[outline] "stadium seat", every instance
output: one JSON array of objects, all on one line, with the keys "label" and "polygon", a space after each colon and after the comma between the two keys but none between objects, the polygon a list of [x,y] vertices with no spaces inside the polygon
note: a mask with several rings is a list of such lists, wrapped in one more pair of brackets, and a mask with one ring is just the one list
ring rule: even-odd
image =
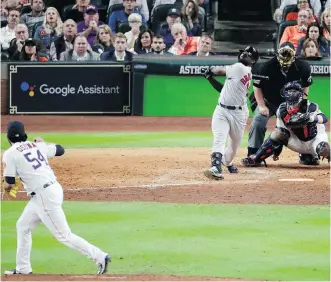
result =
[{"label": "stadium seat", "polygon": [[109,23],[105,20],[107,20],[107,12],[108,6],[104,5],[100,5],[98,8],[99,18],[99,20],[107,24]]},{"label": "stadium seat", "polygon": [[21,10],[21,15],[28,13],[30,13],[32,10],[30,5],[24,5]]},{"label": "stadium seat", "polygon": [[159,26],[161,23],[161,22],[165,21],[168,13],[169,9],[174,8],[181,9],[182,5],[178,4],[174,3],[176,4],[164,4],[156,6],[153,13],[151,21],[151,24],[153,32],[155,32],[157,31]]},{"label": "stadium seat", "polygon": [[3,20],[2,22],[1,20],[1,28],[7,26],[8,23],[7,20]]},{"label": "stadium seat", "polygon": [[285,21],[281,23],[280,24],[278,30],[277,38],[276,41],[276,45],[275,49],[276,51],[279,47],[279,43],[282,36],[286,27],[291,26],[293,26],[297,24],[297,21]]},{"label": "stadium seat", "polygon": [[[125,23],[120,23],[118,27],[118,32],[125,33],[131,30],[131,28],[128,23],[129,22],[123,22]],[[142,25],[140,27],[140,31],[141,31],[148,28],[147,24],[142,23]]]},{"label": "stadium seat", "polygon": [[117,32],[125,33],[131,30],[131,28],[127,22],[123,22],[125,23],[120,23],[117,29],[119,31]]},{"label": "stadium seat", "polygon": [[283,11],[282,18],[282,22],[286,20],[286,17],[289,13],[294,12],[298,12],[298,10],[297,5],[289,5],[285,7]]},{"label": "stadium seat", "polygon": [[71,10],[74,5],[68,5],[64,6],[61,13],[61,17],[63,21],[64,21],[70,18],[70,16],[68,12],[69,11]]},{"label": "stadium seat", "polygon": [[123,4],[121,3],[119,4],[115,4],[109,7],[108,10],[106,19],[106,23],[108,24],[110,16],[114,11],[118,11],[124,9]]},{"label": "stadium seat", "polygon": [[91,0],[90,3],[96,5],[97,7],[102,5],[102,0]]},{"label": "stadium seat", "polygon": [[[168,28],[168,24],[165,20],[164,22],[160,23],[159,28],[157,31],[157,33],[158,33],[160,29],[164,28]],[[184,22],[181,23],[185,26],[186,30],[190,29],[189,28],[188,24]]]},{"label": "stadium seat", "polygon": [[2,51],[1,54],[1,61],[9,61],[9,53],[5,51]]}]

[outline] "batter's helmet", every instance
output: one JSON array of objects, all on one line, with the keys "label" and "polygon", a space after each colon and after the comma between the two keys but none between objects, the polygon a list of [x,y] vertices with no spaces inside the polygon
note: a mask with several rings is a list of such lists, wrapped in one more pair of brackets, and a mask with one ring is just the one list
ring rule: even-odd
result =
[{"label": "batter's helmet", "polygon": [[25,141],[27,140],[27,136],[25,132],[24,125],[24,124],[18,121],[11,121],[13,122],[9,122],[7,128],[7,137],[9,141],[13,143]]},{"label": "batter's helmet", "polygon": [[248,46],[244,49],[239,49],[240,53],[238,57],[238,61],[242,63],[247,66],[252,66],[257,62],[259,58],[259,54],[256,48],[255,48],[251,46]]},{"label": "batter's helmet", "polygon": [[285,100],[288,105],[294,105],[298,104],[303,100],[304,92],[302,86],[296,81],[292,81],[294,82],[289,82],[285,84],[285,85],[281,91],[281,95]]}]

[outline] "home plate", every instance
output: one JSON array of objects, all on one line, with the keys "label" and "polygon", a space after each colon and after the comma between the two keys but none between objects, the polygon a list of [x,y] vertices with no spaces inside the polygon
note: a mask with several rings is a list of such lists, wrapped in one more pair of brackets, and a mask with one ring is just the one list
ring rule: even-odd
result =
[{"label": "home plate", "polygon": [[278,179],[278,181],[283,182],[309,182],[314,181],[314,179],[304,178],[293,178],[289,179]]}]

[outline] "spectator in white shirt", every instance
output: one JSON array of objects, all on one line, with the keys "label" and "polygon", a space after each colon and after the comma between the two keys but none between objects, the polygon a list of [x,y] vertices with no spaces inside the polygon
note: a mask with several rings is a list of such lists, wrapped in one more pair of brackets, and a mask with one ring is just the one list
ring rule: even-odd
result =
[{"label": "spectator in white shirt", "polygon": [[0,35],[1,50],[6,50],[8,49],[10,45],[10,41],[14,38],[15,38],[15,28],[19,22],[20,13],[18,10],[12,9],[14,10],[9,10],[9,12],[7,18],[8,23],[7,26],[1,28]]},{"label": "spectator in white shirt", "polygon": [[[289,5],[295,5],[297,4],[297,0],[282,0],[279,8],[277,8],[274,14],[274,20],[278,22],[280,22],[284,8]],[[319,0],[309,0],[310,5],[313,10],[313,12],[317,19],[319,17],[321,10],[321,1]]]},{"label": "spectator in white shirt", "polygon": [[127,49],[133,49],[134,47],[135,42],[138,37],[140,32],[140,28],[142,24],[142,18],[140,14],[137,13],[133,13],[129,15],[128,20],[129,25],[131,28],[131,30],[125,33],[126,39],[127,37]]}]

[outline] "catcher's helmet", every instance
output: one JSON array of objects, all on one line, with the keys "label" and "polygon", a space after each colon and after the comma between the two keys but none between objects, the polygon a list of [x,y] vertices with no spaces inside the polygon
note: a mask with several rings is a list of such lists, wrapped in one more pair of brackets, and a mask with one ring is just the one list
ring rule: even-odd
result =
[{"label": "catcher's helmet", "polygon": [[290,67],[295,60],[295,48],[293,44],[289,42],[284,42],[280,47],[276,53],[277,59],[282,70],[286,73],[287,73]]},{"label": "catcher's helmet", "polygon": [[294,82],[289,82],[285,84],[281,91],[281,95],[285,100],[288,105],[294,105],[298,104],[303,100],[304,92],[302,86],[296,81],[292,81]]},{"label": "catcher's helmet", "polygon": [[244,49],[239,49],[240,53],[238,57],[238,61],[242,63],[247,66],[252,66],[257,62],[259,58],[259,54],[256,48],[255,48],[251,46],[248,46]]},{"label": "catcher's helmet", "polygon": [[27,140],[27,136],[25,132],[24,125],[24,124],[18,121],[11,121],[13,122],[9,122],[7,128],[7,137],[9,141],[13,143],[25,141]]}]

